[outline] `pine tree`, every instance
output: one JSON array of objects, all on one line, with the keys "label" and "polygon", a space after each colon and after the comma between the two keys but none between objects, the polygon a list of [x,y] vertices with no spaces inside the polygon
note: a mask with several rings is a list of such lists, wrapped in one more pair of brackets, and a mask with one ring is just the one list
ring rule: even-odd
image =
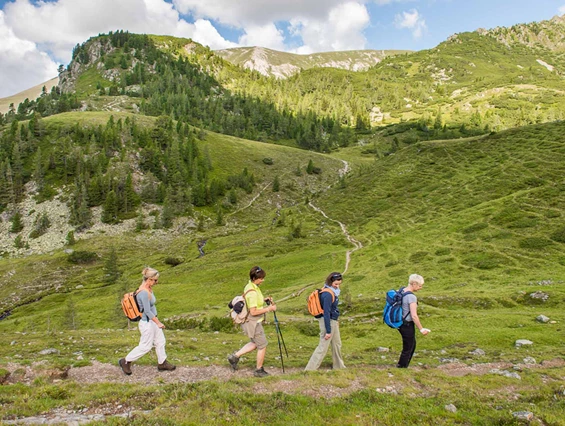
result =
[{"label": "pine tree", "polygon": [[75,185],[75,190],[70,209],[70,223],[75,226],[77,230],[81,230],[90,227],[91,223],[92,214],[88,206],[88,198],[86,188],[86,186],[77,182]]},{"label": "pine tree", "polygon": [[78,317],[75,304],[71,296],[67,301],[66,308],[64,314],[64,326],[69,329],[74,330],[78,328],[79,324]]},{"label": "pine tree", "polygon": [[113,189],[107,193],[106,200],[105,200],[101,216],[101,222],[109,224],[115,224],[119,222],[118,213],[118,201],[116,193]]},{"label": "pine tree", "polygon": [[22,231],[24,227],[22,220],[22,216],[19,210],[18,210],[11,216],[10,220],[12,223],[10,230],[11,233],[18,233]]},{"label": "pine tree", "polygon": [[111,284],[115,284],[118,280],[121,275],[118,265],[118,257],[115,248],[112,246],[105,261],[103,269],[104,275],[103,279],[105,283],[109,285]]},{"label": "pine tree", "polygon": [[307,168],[306,170],[307,174],[312,174],[314,169],[314,165],[312,160],[310,159],[308,163]]},{"label": "pine tree", "polygon": [[273,182],[272,188],[273,192],[279,192],[280,188],[280,184],[278,175],[276,175]]}]

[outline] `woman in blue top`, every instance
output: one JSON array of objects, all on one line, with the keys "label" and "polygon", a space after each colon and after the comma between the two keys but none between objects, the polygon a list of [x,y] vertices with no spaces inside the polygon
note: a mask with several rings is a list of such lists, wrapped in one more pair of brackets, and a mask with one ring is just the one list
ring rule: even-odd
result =
[{"label": "woman in blue top", "polygon": [[338,319],[340,314],[338,308],[340,289],[342,282],[342,275],[338,272],[332,272],[326,279],[324,287],[324,291],[320,292],[320,303],[323,310],[323,314],[317,317],[319,322],[320,332],[320,340],[305,369],[307,371],[317,370],[321,364],[330,346],[332,350],[333,369],[340,369],[345,368],[341,353],[341,340]]},{"label": "woman in blue top", "polygon": [[161,323],[157,317],[157,311],[155,306],[156,300],[152,288],[158,282],[159,276],[159,272],[152,268],[146,267],[142,272],[143,278],[142,283],[138,289],[136,297],[140,310],[143,314],[142,318],[139,323],[139,328],[141,335],[139,345],[135,348],[124,358],[120,359],[118,363],[122,370],[127,375],[132,375],[131,363],[140,358],[147,353],[154,347],[158,358],[158,371],[173,371],[176,367],[168,362],[165,347],[166,340],[163,331],[165,325]]}]

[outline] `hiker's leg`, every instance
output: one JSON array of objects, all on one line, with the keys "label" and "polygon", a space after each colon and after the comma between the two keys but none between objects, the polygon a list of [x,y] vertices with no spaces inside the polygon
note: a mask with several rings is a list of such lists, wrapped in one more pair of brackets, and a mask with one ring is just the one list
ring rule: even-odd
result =
[{"label": "hiker's leg", "polygon": [[263,328],[262,323],[258,323],[255,330],[255,335],[253,340],[257,347],[257,369],[260,369],[263,365],[264,360],[266,352],[266,348],[268,344]]},{"label": "hiker's leg", "polygon": [[245,354],[250,352],[256,349],[257,347],[255,343],[251,342],[248,343],[238,351],[235,354],[238,358]]},{"label": "hiker's leg", "polygon": [[401,368],[406,368],[408,367],[412,357],[415,350],[415,330],[414,323],[410,322],[402,325],[399,329],[400,335],[401,333],[403,343],[403,347],[397,366]]},{"label": "hiker's leg", "polygon": [[137,347],[134,348],[125,358],[126,362],[132,362],[137,360],[150,351],[153,346],[154,336],[154,331],[150,325],[148,321],[140,321],[138,327],[141,334],[140,341]]},{"label": "hiker's leg", "polygon": [[341,352],[341,348],[342,344],[340,335],[339,322],[331,319],[331,328],[332,332],[331,345],[332,351],[333,369],[340,369],[345,368]]},{"label": "hiker's leg", "polygon": [[266,352],[266,347],[265,347],[261,349],[258,349],[257,354],[257,359],[256,368],[259,369],[263,366],[264,361]]},{"label": "hiker's leg", "polygon": [[307,371],[313,371],[318,369],[322,362],[327,352],[332,340],[333,336],[329,340],[325,340],[326,331],[323,317],[318,319],[319,323],[320,331],[320,338],[319,343],[317,347],[311,357],[305,369]]},{"label": "hiker's leg", "polygon": [[154,344],[159,364],[162,364],[167,358],[165,349],[166,339],[164,334],[163,329],[159,328],[155,323],[151,321],[152,325],[156,330],[154,332],[155,337]]}]

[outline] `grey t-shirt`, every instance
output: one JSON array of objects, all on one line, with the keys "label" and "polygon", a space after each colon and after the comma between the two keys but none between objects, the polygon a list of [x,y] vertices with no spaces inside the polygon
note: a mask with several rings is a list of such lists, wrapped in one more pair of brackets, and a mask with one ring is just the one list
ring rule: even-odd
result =
[{"label": "grey t-shirt", "polygon": [[157,311],[155,306],[156,300],[155,295],[152,293],[150,298],[148,291],[143,291],[139,292],[136,296],[137,301],[140,309],[143,313],[142,318],[143,321],[150,321],[153,317],[157,316]]},{"label": "grey t-shirt", "polygon": [[417,303],[417,297],[413,294],[408,294],[403,297],[402,304],[402,308],[404,321],[412,321],[412,317],[411,317],[409,305],[412,303]]}]

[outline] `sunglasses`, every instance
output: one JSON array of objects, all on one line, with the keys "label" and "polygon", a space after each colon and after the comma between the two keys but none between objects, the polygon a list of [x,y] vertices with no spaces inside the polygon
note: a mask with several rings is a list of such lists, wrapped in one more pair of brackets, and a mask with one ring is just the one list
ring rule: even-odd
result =
[{"label": "sunglasses", "polygon": [[331,276],[331,281],[334,282],[332,281],[337,281],[342,280],[342,275],[340,274],[335,274]]}]

